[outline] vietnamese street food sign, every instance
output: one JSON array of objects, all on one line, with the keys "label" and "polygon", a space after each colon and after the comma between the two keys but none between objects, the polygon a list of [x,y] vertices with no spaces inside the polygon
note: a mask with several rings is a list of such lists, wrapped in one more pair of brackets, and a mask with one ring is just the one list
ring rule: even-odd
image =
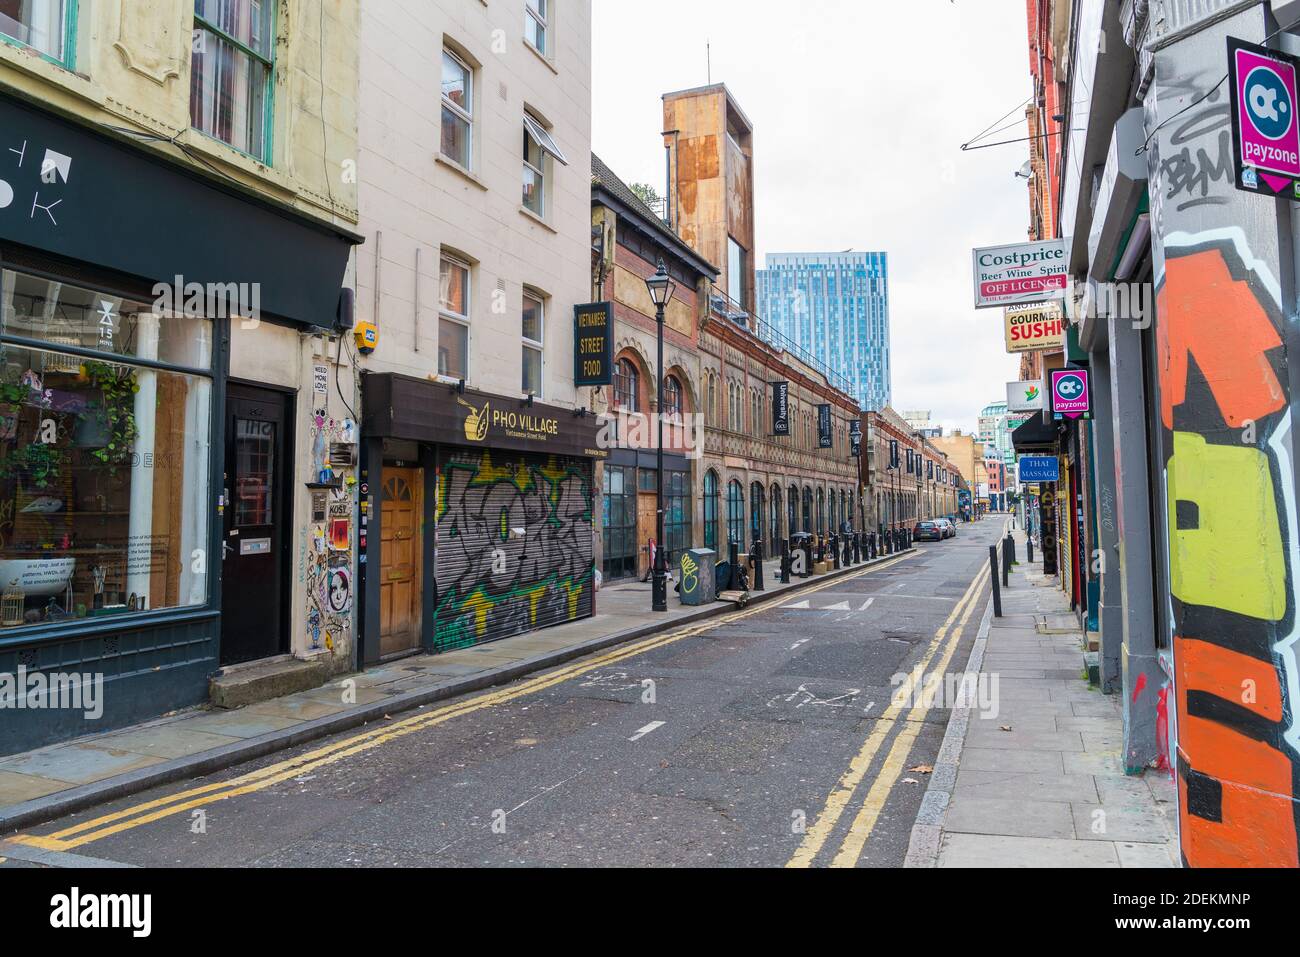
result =
[{"label": "vietnamese street food sign", "polygon": [[612,384],[614,363],[614,337],[612,304],[608,302],[575,305],[574,360],[574,378],[576,387],[600,387]]}]

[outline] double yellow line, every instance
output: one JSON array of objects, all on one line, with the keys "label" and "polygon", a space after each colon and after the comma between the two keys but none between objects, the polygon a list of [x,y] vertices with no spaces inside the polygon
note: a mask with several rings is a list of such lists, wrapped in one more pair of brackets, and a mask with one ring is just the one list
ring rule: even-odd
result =
[{"label": "double yellow line", "polygon": [[[948,666],[981,595],[984,575],[982,571],[974,578],[962,598],[938,630],[904,686],[896,690],[893,699],[829,796],[821,813],[786,866],[792,868],[811,867],[847,810],[853,797],[887,738],[893,731],[904,708],[902,703],[938,654],[940,658],[934,670],[941,675]],[[905,726],[896,738],[832,862],[831,867],[855,867],[886,800],[897,781],[928,709],[918,703],[907,715]]]},{"label": "double yellow line", "polygon": [[[507,687],[401,720],[226,781],[197,787],[118,811],[45,835],[18,835],[10,839],[17,843],[55,851],[65,851],[178,814],[272,786],[379,747],[387,743],[471,713],[535,694],[603,667],[614,664],[769,610],[771,606],[761,605],[647,639],[552,671]],[[915,556],[909,552],[895,560],[799,590],[801,596],[892,567]]]}]

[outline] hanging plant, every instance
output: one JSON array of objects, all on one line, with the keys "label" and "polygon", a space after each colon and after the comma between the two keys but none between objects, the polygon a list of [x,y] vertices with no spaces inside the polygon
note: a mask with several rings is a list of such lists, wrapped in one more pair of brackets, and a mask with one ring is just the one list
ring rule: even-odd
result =
[{"label": "hanging plant", "polygon": [[134,442],[139,433],[135,417],[135,397],[139,390],[135,372],[131,369],[100,362],[86,362],[84,369],[93,387],[102,392],[102,414],[108,425],[107,445],[90,452],[92,456],[105,465],[118,466],[129,462]]}]

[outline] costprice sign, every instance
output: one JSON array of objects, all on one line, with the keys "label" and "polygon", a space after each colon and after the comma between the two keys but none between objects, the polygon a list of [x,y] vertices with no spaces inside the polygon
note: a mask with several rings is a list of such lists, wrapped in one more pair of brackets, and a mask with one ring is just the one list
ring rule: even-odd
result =
[{"label": "costprice sign", "polygon": [[1287,190],[1293,198],[1300,198],[1300,125],[1297,121],[1297,59],[1229,36],[1228,45],[1232,119],[1236,156],[1236,181],[1238,189],[1275,196]]},{"label": "costprice sign", "polygon": [[1048,241],[1023,243],[996,247],[978,248],[973,251],[973,263],[976,308],[1009,306],[1063,299],[1068,286],[1068,239],[1057,239]]},{"label": "costprice sign", "polygon": [[1005,324],[1006,349],[1009,354],[1063,348],[1065,339],[1065,320],[1059,303],[1055,302],[1005,310]]}]

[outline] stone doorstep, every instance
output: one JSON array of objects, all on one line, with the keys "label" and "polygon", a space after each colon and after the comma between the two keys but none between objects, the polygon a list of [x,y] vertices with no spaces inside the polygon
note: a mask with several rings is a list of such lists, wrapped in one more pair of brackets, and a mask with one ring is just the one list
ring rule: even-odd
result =
[{"label": "stone doorstep", "polygon": [[225,710],[232,710],[321,687],[329,678],[329,672],[324,661],[320,659],[305,661],[295,659],[261,664],[250,667],[224,671],[210,679],[210,697],[213,707]]}]

